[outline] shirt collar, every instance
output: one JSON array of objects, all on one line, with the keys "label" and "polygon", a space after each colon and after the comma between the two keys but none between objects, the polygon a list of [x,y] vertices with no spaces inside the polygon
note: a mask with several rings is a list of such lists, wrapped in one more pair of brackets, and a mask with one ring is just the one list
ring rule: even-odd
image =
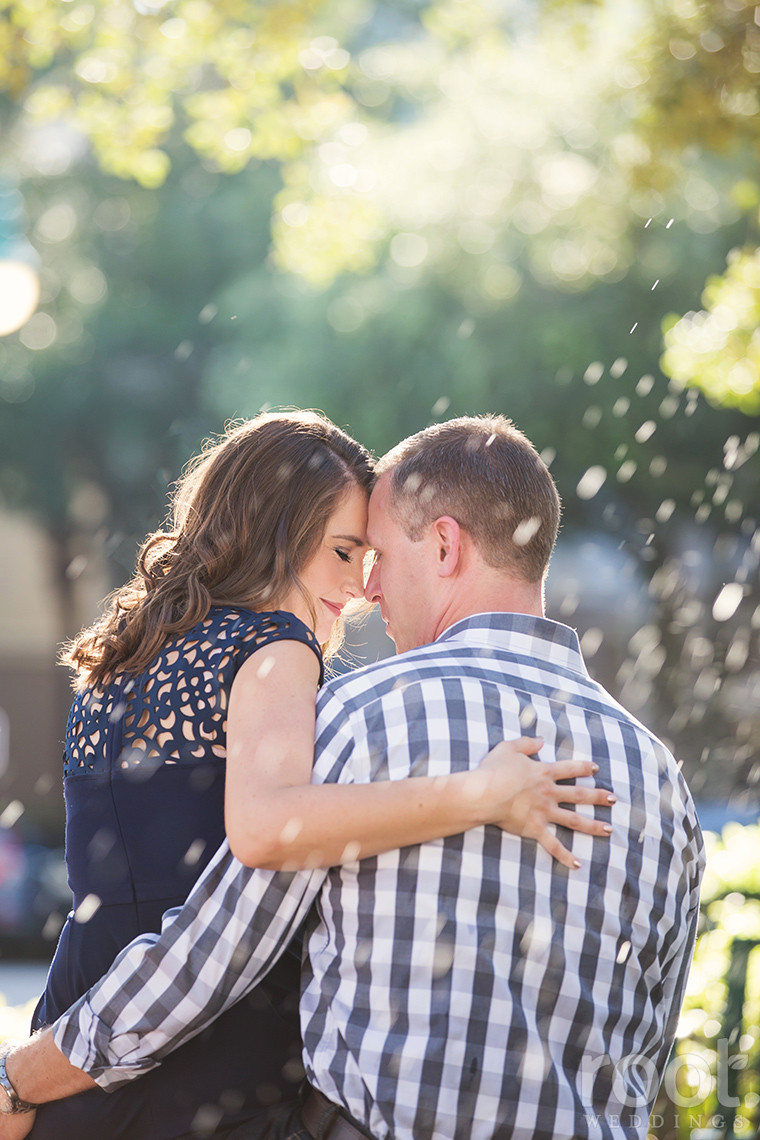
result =
[{"label": "shirt collar", "polygon": [[557,667],[573,670],[587,678],[588,674],[581,652],[576,631],[566,626],[548,619],[522,613],[500,612],[491,612],[471,615],[453,624],[437,638],[435,644],[451,641],[463,644],[501,650],[546,661]]}]

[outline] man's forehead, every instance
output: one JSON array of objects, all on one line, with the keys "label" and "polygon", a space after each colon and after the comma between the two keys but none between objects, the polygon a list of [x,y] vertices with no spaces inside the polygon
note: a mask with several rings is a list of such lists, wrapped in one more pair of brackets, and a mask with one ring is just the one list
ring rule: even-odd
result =
[{"label": "man's forehead", "polygon": [[390,528],[398,525],[390,509],[390,474],[384,474],[377,481],[370,496],[368,514],[368,527],[367,534],[370,545],[375,545],[373,538],[377,539],[380,534],[387,533]]},{"label": "man's forehead", "polygon": [[381,504],[388,496],[390,484],[390,473],[384,473],[376,480],[370,495],[370,504]]}]

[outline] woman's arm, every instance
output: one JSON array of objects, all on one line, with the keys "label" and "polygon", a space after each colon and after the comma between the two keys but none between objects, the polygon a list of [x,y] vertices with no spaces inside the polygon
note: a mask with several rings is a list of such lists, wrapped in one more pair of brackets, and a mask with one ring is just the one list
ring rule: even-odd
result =
[{"label": "woman's arm", "polygon": [[595,835],[609,835],[609,825],[558,807],[560,803],[610,804],[614,800],[605,789],[559,786],[556,781],[592,775],[597,767],[589,761],[562,761],[547,766],[529,759],[541,747],[542,740],[525,738],[497,746],[478,769],[443,777],[427,777],[358,785],[314,785],[310,783],[313,759],[318,662],[312,650],[297,641],[279,641],[253,654],[239,670],[232,687],[228,712],[225,822],[232,853],[247,866],[291,870],[350,862],[393,849],[452,835],[491,822],[517,835],[534,838],[569,868],[580,864],[547,827],[551,822]]}]

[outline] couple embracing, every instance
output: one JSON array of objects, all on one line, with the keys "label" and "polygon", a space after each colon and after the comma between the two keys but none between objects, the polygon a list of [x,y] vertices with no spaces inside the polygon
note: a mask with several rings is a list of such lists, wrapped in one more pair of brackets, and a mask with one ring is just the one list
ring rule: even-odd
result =
[{"label": "couple embracing", "polygon": [[[75,898],[36,1017],[38,1033],[0,1059],[0,1140],[168,1140],[205,1136],[258,1140],[564,1140],[646,1136],[648,1117],[673,1040],[694,942],[703,851],[693,803],[669,751],[589,677],[573,630],[543,617],[543,584],[559,521],[559,501],[550,475],[529,441],[503,416],[460,418],[425,430],[399,444],[375,466],[361,446],[313,412],[265,415],[233,429],[192,466],[179,485],[172,527],[145,542],[135,578],[68,651],[78,679],[66,747],[67,859]],[[362,597],[379,606],[399,655],[323,684],[323,656],[335,650],[344,605]],[[375,558],[365,585],[362,561],[369,548]]]}]

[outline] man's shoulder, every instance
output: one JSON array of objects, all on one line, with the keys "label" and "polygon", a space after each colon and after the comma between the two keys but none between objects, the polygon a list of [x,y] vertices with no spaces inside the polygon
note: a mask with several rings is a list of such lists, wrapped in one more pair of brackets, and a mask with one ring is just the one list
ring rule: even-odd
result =
[{"label": "man's shoulder", "polygon": [[440,639],[432,643],[381,660],[329,680],[319,692],[318,709],[339,704],[346,714],[358,713],[363,716],[372,703],[392,699],[401,692],[408,694],[414,686],[424,689],[454,678],[493,682],[500,689],[521,691],[527,699],[575,709],[581,716],[596,715],[606,724],[617,723],[619,731],[628,731],[636,737],[641,748],[655,752],[664,761],[673,757],[666,745],[601,685],[589,676],[547,660],[527,660],[516,648],[495,644],[474,646]]},{"label": "man's shoulder", "polygon": [[332,698],[336,699],[348,710],[356,710],[401,688],[405,689],[414,684],[440,677],[459,667],[456,653],[444,643],[432,643],[364,666],[348,673],[331,679],[323,686],[319,694],[318,707],[328,702]]}]

